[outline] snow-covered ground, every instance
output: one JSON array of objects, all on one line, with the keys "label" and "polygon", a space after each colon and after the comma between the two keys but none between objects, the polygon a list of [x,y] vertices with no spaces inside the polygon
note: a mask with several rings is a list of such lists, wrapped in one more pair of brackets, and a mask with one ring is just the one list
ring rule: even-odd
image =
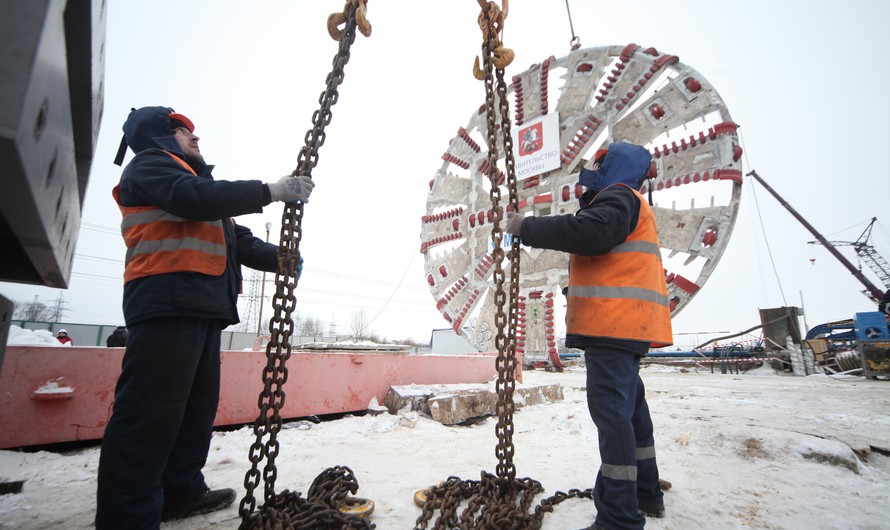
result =
[{"label": "snow-covered ground", "polygon": [[[656,428],[656,444],[662,477],[674,483],[665,496],[667,517],[648,521],[647,530],[735,529],[875,530],[890,528],[890,381],[866,380],[860,377],[794,376],[777,374],[767,367],[743,375],[711,374],[710,370],[686,371],[674,367],[646,366],[642,371]],[[482,471],[495,472],[495,418],[470,426],[444,426],[424,416],[412,413],[353,416],[317,424],[302,421],[290,423],[278,436],[281,444],[276,489],[306,492],[314,479],[325,467],[350,466],[359,481],[359,496],[373,499],[377,505],[372,520],[380,530],[413,528],[420,511],[413,503],[414,492],[452,476],[478,480]],[[583,367],[573,367],[562,373],[525,371],[525,384],[562,384],[564,401],[521,408],[514,415],[517,476],[538,479],[546,489],[544,495],[591,486],[599,464],[595,429],[586,410]],[[99,449],[92,447],[64,452],[0,451],[0,479],[25,481],[22,493],[0,496],[0,528],[27,530],[91,528],[94,511],[95,476]],[[211,487],[234,487],[243,494],[244,473],[249,469],[248,446],[255,440],[251,427],[215,434],[205,473]],[[568,500],[544,517],[544,530],[575,530],[589,525],[596,515],[592,500]],[[165,524],[164,530],[235,529],[239,523],[236,504],[220,512]]]}]

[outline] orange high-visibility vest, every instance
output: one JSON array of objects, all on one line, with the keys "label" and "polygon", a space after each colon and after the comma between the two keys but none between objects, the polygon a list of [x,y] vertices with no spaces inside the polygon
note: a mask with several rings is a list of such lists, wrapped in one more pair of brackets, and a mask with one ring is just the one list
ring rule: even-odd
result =
[{"label": "orange high-visibility vest", "polygon": [[638,192],[633,190],[641,205],[637,226],[624,242],[602,255],[590,256],[571,255],[568,287],[567,332],[571,334],[596,337],[602,337],[649,342],[653,348],[672,344],[672,333],[669,303],[653,210]]},{"label": "orange high-visibility vest", "polygon": [[[113,195],[122,213],[121,231],[127,248],[124,276],[125,283],[138,278],[152,275],[176,272],[195,272],[217,276],[224,273],[226,265],[226,244],[223,225],[223,221],[200,221],[181,218],[154,206],[124,206],[119,203],[119,183],[113,190]],[[183,160],[171,153],[166,153],[195,176],[194,170]]]}]

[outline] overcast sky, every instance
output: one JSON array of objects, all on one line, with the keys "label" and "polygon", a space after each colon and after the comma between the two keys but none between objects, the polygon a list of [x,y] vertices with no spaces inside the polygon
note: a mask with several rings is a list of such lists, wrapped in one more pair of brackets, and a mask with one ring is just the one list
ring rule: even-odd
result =
[{"label": "overcast sky", "polygon": [[[890,236],[884,216],[886,130],[890,109],[883,100],[889,77],[881,56],[890,44],[885,25],[890,18],[890,4],[877,1],[751,1],[743,5],[709,1],[615,3],[569,0],[575,33],[584,48],[635,43],[677,56],[712,82],[740,127],[746,172],[753,168],[829,240],[855,241],[872,217],[878,217],[871,242],[885,258],[890,257]],[[428,340],[432,329],[448,327],[427,288],[419,246],[420,218],[425,214],[428,185],[451,138],[483,101],[483,86],[470,73],[481,42],[477,1],[430,2],[374,0],[367,5],[373,36],[357,37],[314,175],[317,186],[303,219],[304,274],[299,286],[297,311],[348,332],[354,311],[365,310],[374,332],[391,339]],[[191,117],[216,179],[276,179],[293,170],[337,47],[326,32],[326,16],[343,8],[343,1],[161,1],[107,3],[105,108],[69,290],[64,290],[68,322],[119,324],[123,321],[120,306],[124,249],[119,233],[120,214],[110,195],[121,171],[112,162],[129,108],[163,104]],[[733,238],[717,269],[703,289],[673,321],[678,345],[703,332],[740,331],[759,324],[758,308],[804,304],[807,325],[850,318],[857,312],[874,310],[858,282],[824,247],[807,244],[815,238],[757,183],[747,177]],[[550,56],[566,56],[572,36],[564,0],[513,0],[503,40],[517,55],[507,74],[514,75]],[[12,300],[52,302],[60,290],[6,283],[0,291]],[[281,208],[273,203],[264,213],[237,219],[263,238],[265,222],[272,222],[271,240],[278,242]],[[850,246],[839,249],[858,265]]]}]

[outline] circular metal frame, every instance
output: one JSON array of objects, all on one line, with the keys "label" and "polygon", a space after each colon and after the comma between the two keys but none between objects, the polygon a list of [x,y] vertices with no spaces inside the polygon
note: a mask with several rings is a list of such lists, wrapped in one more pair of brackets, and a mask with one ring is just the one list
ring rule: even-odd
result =
[{"label": "circular metal frame", "polygon": [[[572,50],[565,58],[550,58],[513,77],[509,93],[515,114],[512,128],[516,137],[546,114],[559,114],[559,167],[519,180],[520,211],[528,215],[562,215],[577,212],[580,188],[577,184],[579,169],[590,163],[586,155],[606,143],[627,142],[645,146],[652,154],[651,178],[641,191],[646,196],[651,185],[672,314],[677,315],[701,289],[715,268],[730,239],[739,206],[743,173],[737,128],[721,98],[706,78],[671,55],[633,44]],[[491,213],[488,155],[484,148],[487,131],[484,108],[479,108],[451,140],[431,184],[421,228],[421,245],[429,288],[445,321],[482,351],[493,351],[493,305],[487,296],[491,289]],[[516,349],[528,361],[541,357],[553,359],[556,353],[561,291],[568,283],[568,257],[565,253],[524,247],[521,256],[520,310]]]}]

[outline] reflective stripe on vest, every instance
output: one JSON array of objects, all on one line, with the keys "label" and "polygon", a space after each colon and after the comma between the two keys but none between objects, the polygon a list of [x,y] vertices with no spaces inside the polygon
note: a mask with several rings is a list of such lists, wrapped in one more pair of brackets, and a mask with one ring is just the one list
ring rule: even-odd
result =
[{"label": "reflective stripe on vest", "polygon": [[[200,221],[185,219],[153,206],[127,207],[119,203],[119,183],[112,192],[122,214],[121,231],[127,248],[124,277],[125,283],[138,278],[158,274],[177,272],[195,272],[217,276],[224,273],[226,265],[226,244],[222,220],[216,221]],[[167,154],[194,175],[198,176],[185,161],[169,152]]]},{"label": "reflective stripe on vest", "polygon": [[573,254],[570,259],[567,320],[567,332],[571,334],[649,342],[653,348],[672,344],[670,309],[653,210],[638,192],[634,191],[641,204],[638,225],[625,241],[605,254],[596,256],[581,256]]}]

